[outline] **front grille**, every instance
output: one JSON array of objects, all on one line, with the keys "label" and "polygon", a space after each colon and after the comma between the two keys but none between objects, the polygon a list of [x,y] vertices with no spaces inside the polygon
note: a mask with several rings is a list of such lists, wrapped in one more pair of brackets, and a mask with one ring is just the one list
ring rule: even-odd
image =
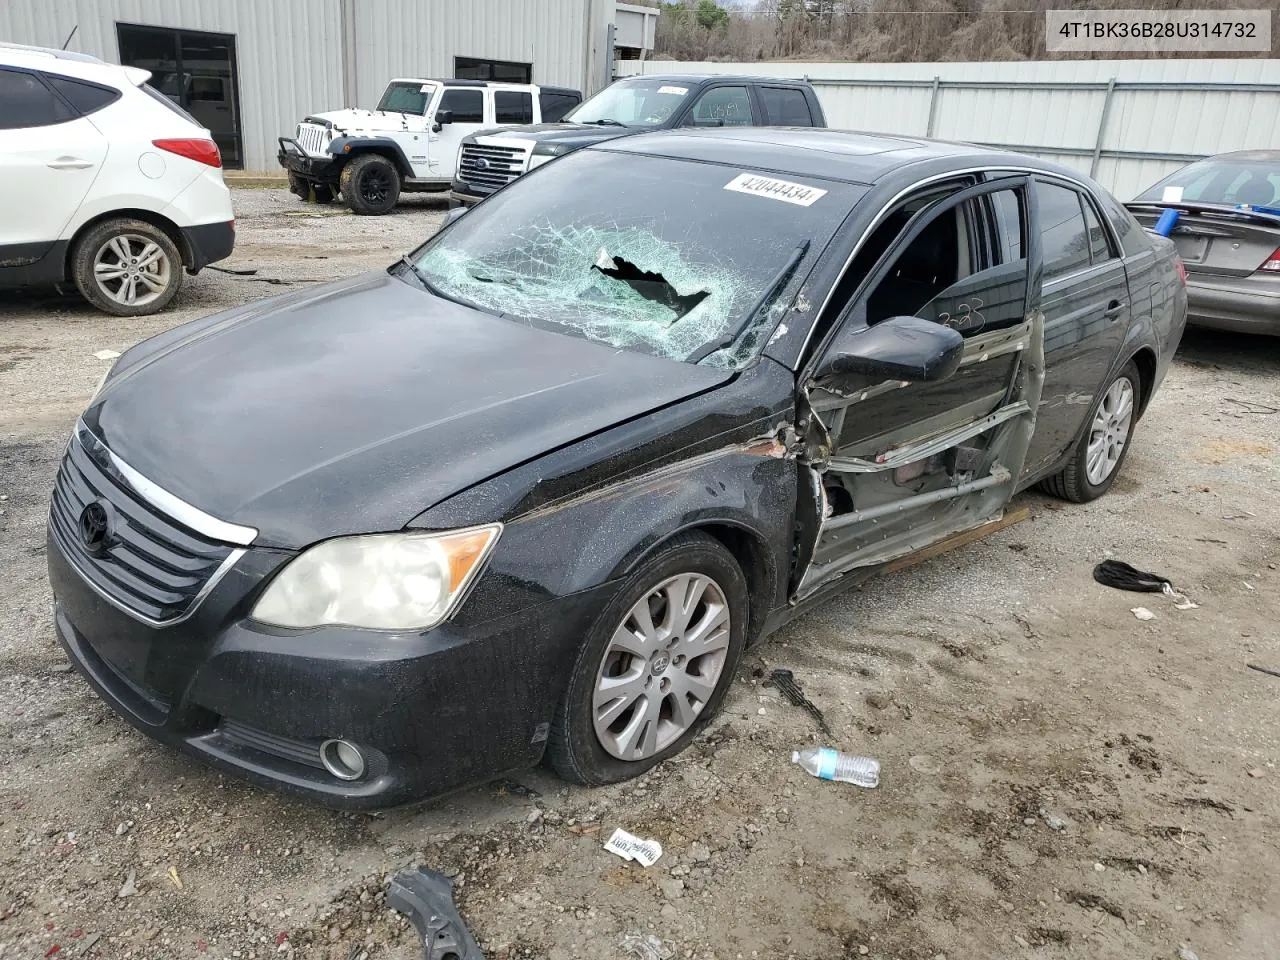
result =
[{"label": "front grille", "polygon": [[321,155],[325,153],[325,149],[329,140],[329,129],[320,125],[303,122],[298,125],[296,138],[298,142],[306,152],[316,155]]},{"label": "front grille", "polygon": [[[107,472],[89,455],[78,436],[71,441],[58,474],[51,503],[50,522],[51,533],[69,562],[97,592],[113,604],[155,625],[181,620],[192,611],[237,548],[209,538],[175,521]],[[95,500],[106,506],[109,534],[106,549],[99,555],[90,554],[84,546],[80,526],[85,507]]]},{"label": "front grille", "polygon": [[267,754],[319,769],[324,769],[320,758],[319,739],[313,742],[284,737],[261,730],[228,718],[223,718],[217,729],[224,737],[236,743]]},{"label": "front grille", "polygon": [[500,188],[520,176],[525,170],[528,153],[527,148],[490,145],[475,143],[464,143],[461,149],[458,167],[458,179],[464,182],[494,189]]}]

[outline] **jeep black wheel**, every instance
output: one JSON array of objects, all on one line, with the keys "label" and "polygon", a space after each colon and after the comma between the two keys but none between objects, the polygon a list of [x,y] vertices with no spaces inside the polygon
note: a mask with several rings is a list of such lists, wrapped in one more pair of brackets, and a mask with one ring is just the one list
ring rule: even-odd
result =
[{"label": "jeep black wheel", "polygon": [[343,170],[341,176],[341,190],[344,200],[353,212],[362,215],[380,215],[388,212],[396,205],[400,191],[400,180],[395,166],[386,158],[377,154],[365,154],[355,158]]}]

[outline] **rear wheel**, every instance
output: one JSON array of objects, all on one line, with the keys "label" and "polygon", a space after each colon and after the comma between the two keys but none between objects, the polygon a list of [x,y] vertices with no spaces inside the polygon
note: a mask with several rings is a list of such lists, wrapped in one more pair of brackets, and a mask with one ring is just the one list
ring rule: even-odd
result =
[{"label": "rear wheel", "polygon": [[98,309],[119,316],[139,316],[155,313],[165,308],[177,293],[182,281],[182,261],[176,245],[164,231],[150,223],[129,218],[115,218],[94,226],[74,246],[71,261],[72,277],[81,294]]},{"label": "rear wheel", "polygon": [[676,537],[653,553],[627,580],[593,625],[575,659],[569,684],[552,724],[547,757],[561,778],[595,786],[633,778],[683,749],[720,707],[732,679],[744,645],[748,609],[746,580],[734,557],[709,535],[694,533]]},{"label": "rear wheel", "polygon": [[399,173],[389,159],[377,154],[364,154],[357,157],[343,168],[340,179],[343,198],[353,212],[363,215],[379,215],[387,213],[396,205],[400,191]]},{"label": "rear wheel", "polygon": [[1040,482],[1041,488],[1052,495],[1075,502],[1088,502],[1105,494],[1116,478],[1128,453],[1138,416],[1141,379],[1137,366],[1130,361],[1108,386],[1094,412],[1088,428],[1080,439],[1066,467],[1059,473]]}]

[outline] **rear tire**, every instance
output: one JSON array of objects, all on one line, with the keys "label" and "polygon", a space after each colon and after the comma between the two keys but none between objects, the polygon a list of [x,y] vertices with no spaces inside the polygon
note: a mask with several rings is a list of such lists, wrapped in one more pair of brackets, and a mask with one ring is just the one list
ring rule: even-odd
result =
[{"label": "rear tire", "polygon": [[1098,405],[1091,413],[1089,422],[1064,469],[1058,473],[1041,481],[1038,485],[1044,492],[1062,499],[1078,503],[1089,502],[1105,494],[1118,476],[1130,449],[1138,418],[1138,405],[1141,395],[1141,376],[1136,365],[1130,361],[1108,385]]},{"label": "rear tire", "polygon": [[341,190],[345,202],[354,213],[361,215],[380,215],[389,212],[397,202],[401,188],[399,175],[393,163],[385,157],[378,154],[361,154],[343,168],[340,178]]},{"label": "rear tire", "polygon": [[101,311],[118,316],[143,316],[161,311],[170,303],[182,284],[183,266],[181,256],[173,240],[160,228],[148,222],[122,217],[107,220],[95,226],[82,236],[73,248],[70,265],[72,277],[82,296]]},{"label": "rear tire", "polygon": [[[721,543],[705,533],[680,534],[655,550],[623,584],[592,625],[573,662],[569,683],[551,725],[547,758],[561,778],[588,786],[630,780],[684,749],[719,709],[732,682],[745,642],[749,605],[746,579],[735,558]],[[687,604],[683,618],[678,604]]]}]

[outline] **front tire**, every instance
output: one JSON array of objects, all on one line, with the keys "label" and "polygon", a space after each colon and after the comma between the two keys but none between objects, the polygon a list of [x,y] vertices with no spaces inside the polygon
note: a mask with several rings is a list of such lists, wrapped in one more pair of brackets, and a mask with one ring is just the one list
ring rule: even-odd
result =
[{"label": "front tire", "polygon": [[71,255],[71,275],[82,296],[101,311],[118,316],[140,316],[152,314],[164,309],[178,292],[182,282],[183,264],[175,243],[164,231],[150,223],[130,218],[115,218],[103,222],[92,228],[76,243]]},{"label": "front tire", "polygon": [[364,154],[357,157],[344,167],[340,176],[341,192],[346,203],[354,213],[362,215],[380,215],[389,212],[397,202],[401,186],[398,172],[392,162],[378,154]]},{"label": "front tire", "polygon": [[593,624],[573,663],[569,684],[552,722],[547,759],[562,779],[596,786],[631,779],[684,749],[720,708],[745,645],[748,610],[747,581],[732,554],[714,538],[700,532],[679,535],[657,549],[626,581]]},{"label": "front tire", "polygon": [[1044,491],[1059,498],[1078,503],[1091,501],[1105,494],[1114,482],[1128,454],[1138,418],[1138,405],[1141,394],[1141,376],[1135,364],[1130,361],[1108,386],[1065,468],[1039,484]]}]

